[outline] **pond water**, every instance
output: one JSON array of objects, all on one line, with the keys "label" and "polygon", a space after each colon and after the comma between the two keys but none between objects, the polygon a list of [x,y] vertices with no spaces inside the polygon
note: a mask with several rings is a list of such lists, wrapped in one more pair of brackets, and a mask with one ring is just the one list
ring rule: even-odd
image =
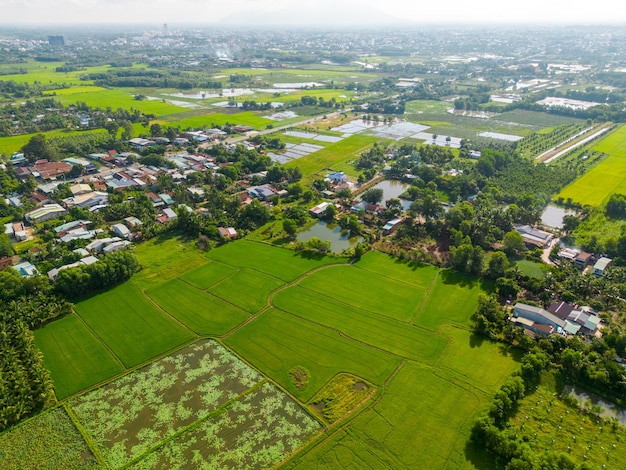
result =
[{"label": "pond water", "polygon": [[305,231],[298,233],[297,237],[297,241],[301,241],[305,242],[314,237],[318,238],[323,241],[331,241],[331,250],[336,253],[339,253],[346,249],[352,248],[357,244],[363,241],[363,237],[359,236],[350,236],[349,232],[344,232],[338,224],[328,224],[323,221],[321,221]]},{"label": "pond water", "polygon": [[563,219],[565,215],[573,215],[576,213],[574,211],[563,209],[559,207],[552,205],[548,205],[542,213],[541,217],[541,221],[543,225],[548,227],[560,229],[563,228]]},{"label": "pond water", "polygon": [[626,425],[626,410],[612,403],[607,402],[601,399],[601,398],[578,387],[573,385],[566,385],[563,390],[562,395],[574,395],[584,406],[587,402],[600,407],[604,410],[600,413],[600,416],[610,418],[616,417],[621,424]]},{"label": "pond water", "polygon": [[[383,197],[382,201],[383,203],[388,200],[394,198],[399,198],[400,195],[405,192],[410,185],[396,180],[384,180],[371,187],[370,189],[383,189]],[[409,208],[412,202],[411,200],[400,199],[402,206],[405,211]]]}]

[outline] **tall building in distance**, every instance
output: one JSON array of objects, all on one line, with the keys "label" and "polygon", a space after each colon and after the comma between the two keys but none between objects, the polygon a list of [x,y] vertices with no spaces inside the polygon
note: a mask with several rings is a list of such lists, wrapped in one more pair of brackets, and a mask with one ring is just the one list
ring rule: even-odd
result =
[{"label": "tall building in distance", "polygon": [[63,35],[49,35],[48,37],[49,45],[54,46],[64,46],[65,44],[65,39]]}]

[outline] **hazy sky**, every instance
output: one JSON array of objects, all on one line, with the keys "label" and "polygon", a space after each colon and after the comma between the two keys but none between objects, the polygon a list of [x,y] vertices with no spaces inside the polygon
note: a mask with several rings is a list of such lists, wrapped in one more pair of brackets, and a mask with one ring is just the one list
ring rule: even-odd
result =
[{"label": "hazy sky", "polygon": [[[358,24],[371,23],[384,18],[387,24],[395,19],[431,23],[453,22],[458,23],[619,23],[626,24],[626,10],[619,0],[523,0],[508,2],[499,0],[341,0],[112,0],[0,0],[0,24],[83,23],[167,23],[173,26],[182,23],[214,23],[225,17],[232,17],[232,13],[245,12],[246,24],[255,18],[254,12],[260,10],[273,14],[279,24],[295,18],[298,23],[318,22],[331,17],[331,23]],[[258,14],[257,18],[265,20],[265,15]]]}]

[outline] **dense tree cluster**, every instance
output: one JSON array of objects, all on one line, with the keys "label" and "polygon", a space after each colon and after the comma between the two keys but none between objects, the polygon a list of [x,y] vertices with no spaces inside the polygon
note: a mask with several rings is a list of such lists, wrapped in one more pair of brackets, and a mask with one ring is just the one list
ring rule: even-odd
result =
[{"label": "dense tree cluster", "polygon": [[90,265],[86,265],[65,269],[60,271],[57,277],[55,287],[56,291],[68,298],[76,298],[92,292],[108,288],[121,283],[129,279],[134,273],[140,269],[139,264],[135,256],[131,251],[124,250],[112,253],[107,255],[98,262]]}]

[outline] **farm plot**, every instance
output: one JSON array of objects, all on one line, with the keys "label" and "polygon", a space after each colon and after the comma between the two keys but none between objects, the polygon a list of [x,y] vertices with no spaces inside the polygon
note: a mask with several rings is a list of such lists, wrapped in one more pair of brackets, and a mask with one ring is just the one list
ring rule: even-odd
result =
[{"label": "farm plot", "polygon": [[106,292],[82,301],[76,304],[76,310],[78,314],[98,335],[122,361],[126,367],[131,367],[152,358],[186,342],[194,338],[193,334],[159,310],[131,282],[128,282]]},{"label": "farm plot", "polygon": [[570,199],[584,205],[600,206],[604,204],[613,193],[619,193],[626,194],[626,126],[622,126],[595,145],[591,150],[607,153],[609,156],[575,181],[564,188],[556,197],[566,199]]},{"label": "farm plot", "polygon": [[250,269],[243,268],[215,286],[209,289],[210,293],[245,310],[250,313],[256,313],[267,304],[270,293],[284,284],[284,282],[278,279]]},{"label": "farm plot", "polygon": [[451,339],[444,352],[436,363],[436,367],[450,369],[463,378],[478,389],[490,394],[494,393],[499,385],[505,380],[518,365],[517,361],[520,356],[519,351],[502,344],[494,343],[475,335],[468,330],[446,324],[441,330],[441,333]]},{"label": "farm plot", "polygon": [[284,468],[348,468],[352,469],[373,468],[422,468],[427,469],[460,468],[465,464],[464,445],[469,437],[471,418],[481,407],[485,399],[447,380],[437,377],[431,370],[408,362],[393,379],[376,406],[363,412],[345,429],[335,434],[308,452],[298,456],[287,464]]},{"label": "farm plot", "polygon": [[70,315],[49,323],[34,331],[36,345],[43,353],[45,366],[50,372],[57,398],[62,399],[72,394],[103,381],[123,371],[123,367],[106,348],[89,330],[76,315]]},{"label": "farm plot", "polygon": [[435,331],[441,324],[450,322],[469,326],[471,316],[475,311],[478,304],[478,297],[480,293],[491,292],[492,288],[490,283],[476,277],[450,270],[444,270],[439,273],[426,301],[416,317],[414,324]]},{"label": "farm plot", "polygon": [[348,374],[342,373],[332,378],[311,400],[312,407],[329,423],[333,423],[342,418],[357,408],[373,394],[373,390],[372,385],[365,382],[361,378]]},{"label": "farm plot", "polygon": [[286,163],[304,157],[324,148],[323,146],[315,144],[305,143],[300,143],[296,144],[292,143],[286,143],[285,149],[282,153],[278,154],[271,152],[267,155],[274,161],[280,163]]},{"label": "farm plot", "polygon": [[318,295],[313,292],[298,286],[294,286],[277,293],[273,300],[276,307],[304,318],[337,330],[354,339],[405,358],[416,360],[425,363],[433,363],[442,351],[446,343],[445,339],[436,335],[389,318],[350,306]]},{"label": "farm plot", "polygon": [[377,274],[360,269],[356,269],[352,266],[338,266],[320,270],[308,276],[299,283],[300,286],[337,301],[402,321],[408,322],[419,307],[424,298],[426,291],[398,281],[383,277]]},{"label": "farm plot", "polygon": [[419,288],[426,288],[431,285],[438,273],[438,269],[432,265],[410,262],[376,251],[370,251],[352,266],[371,272],[376,273],[381,276],[407,283]]},{"label": "farm plot", "polygon": [[172,234],[166,234],[137,245],[134,250],[138,260],[144,269],[134,275],[132,281],[142,288],[148,288],[162,283],[191,271],[194,267],[199,267],[207,262],[206,258],[203,253],[198,250],[192,242],[186,241]]},{"label": "farm plot", "polygon": [[[335,375],[341,372],[346,372],[361,377],[374,384],[381,385],[401,361],[392,355],[346,338],[335,331],[278,310],[269,310],[226,338],[226,344],[247,359],[264,373],[274,379],[295,396],[304,401],[308,400]],[[308,384],[297,387],[289,372],[296,368],[302,368],[308,372]]]},{"label": "farm plot", "polygon": [[202,290],[206,290],[217,283],[237,272],[237,268],[218,262],[209,262],[197,268],[183,274],[178,278]]},{"label": "farm plot", "polygon": [[355,174],[354,166],[349,163],[356,159],[361,153],[380,140],[379,138],[365,135],[352,135],[336,143],[331,143],[323,149],[301,158],[296,161],[287,163],[287,166],[293,165],[299,167],[304,175],[308,175],[306,179],[311,180],[318,176],[327,174],[329,168],[338,171],[344,171],[350,174]]},{"label": "farm plot", "polygon": [[69,405],[94,442],[98,450],[110,466],[116,468],[150,451],[152,447],[186,427],[222,408],[228,403],[261,382],[263,377],[218,344],[207,339],[125,376],[113,382],[70,401]]},{"label": "farm plot", "polygon": [[79,470],[94,468],[99,468],[96,460],[78,431],[63,408],[59,407],[41,414],[21,424],[0,435],[0,462],[3,469],[56,469]]},{"label": "farm plot", "polygon": [[216,418],[203,421],[198,427],[177,437],[133,466],[138,469],[195,467],[214,468],[271,468],[301,446],[308,438],[321,429],[320,425],[289,397],[272,384],[266,383],[235,402]]},{"label": "farm plot", "polygon": [[196,110],[173,114],[164,117],[164,123],[178,126],[182,129],[193,128],[191,129],[208,128],[218,126],[222,126],[228,123],[232,125],[248,125],[258,129],[274,122],[274,121],[262,117],[252,112],[239,112],[231,114],[219,113],[212,113],[209,111],[203,110],[195,111]]},{"label": "farm plot", "polygon": [[200,335],[220,336],[226,333],[247,319],[248,315],[240,309],[234,306],[179,280],[173,280],[146,292],[147,295],[172,316]]},{"label": "farm plot", "polygon": [[306,257],[289,250],[261,243],[241,240],[236,243],[230,243],[216,249],[211,250],[206,256],[211,259],[233,266],[244,268],[245,267],[269,274],[286,282],[291,282],[312,269],[329,264],[340,263],[346,263],[347,259],[338,259],[327,257]]}]

